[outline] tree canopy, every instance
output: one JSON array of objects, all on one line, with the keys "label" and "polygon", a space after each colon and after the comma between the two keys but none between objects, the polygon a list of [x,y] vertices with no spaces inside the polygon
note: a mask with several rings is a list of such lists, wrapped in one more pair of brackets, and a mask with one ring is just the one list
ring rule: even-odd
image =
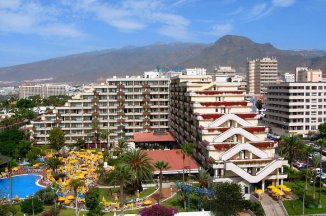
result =
[{"label": "tree canopy", "polygon": [[58,151],[64,146],[65,142],[65,135],[61,128],[57,127],[55,128],[53,128],[49,133],[49,141],[52,148]]}]

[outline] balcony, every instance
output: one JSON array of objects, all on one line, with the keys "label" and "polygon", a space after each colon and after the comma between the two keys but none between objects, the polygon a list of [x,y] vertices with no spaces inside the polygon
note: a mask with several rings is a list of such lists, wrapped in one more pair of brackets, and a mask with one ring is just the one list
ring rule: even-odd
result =
[{"label": "balcony", "polygon": [[117,102],[124,102],[126,100],[124,98],[121,98],[117,99]]},{"label": "balcony", "polygon": [[95,112],[96,113],[92,113],[93,118],[94,117],[98,117],[99,115],[99,113]]},{"label": "balcony", "polygon": [[142,127],[147,130],[151,130],[151,127],[149,125],[146,125]]},{"label": "balcony", "polygon": [[59,124],[63,121],[60,120],[54,120],[54,123]]},{"label": "balcony", "polygon": [[122,91],[120,91],[116,93],[118,94],[116,95],[124,95],[126,94]]},{"label": "balcony", "polygon": [[120,116],[124,116],[126,114],[123,112],[117,112],[117,115]]},{"label": "balcony", "polygon": [[124,130],[125,128],[125,126],[123,125],[119,125],[118,128],[120,130]]},{"label": "balcony", "polygon": [[145,91],[144,90],[143,95],[150,95],[150,92],[149,91]]},{"label": "balcony", "polygon": [[144,105],[143,108],[146,109],[150,109],[150,105]]},{"label": "balcony", "polygon": [[93,126],[92,129],[95,130],[99,130],[101,128],[97,126]]},{"label": "balcony", "polygon": [[149,102],[150,100],[150,98],[143,98],[144,103],[145,102]]},{"label": "balcony", "polygon": [[150,85],[149,84],[145,84],[144,83],[143,88],[150,88]]},{"label": "balcony", "polygon": [[99,101],[99,99],[98,98],[95,98],[91,99],[91,102],[94,103],[98,103]]},{"label": "balcony", "polygon": [[144,117],[145,116],[148,115],[150,115],[150,112],[147,111],[143,112]]},{"label": "balcony", "polygon": [[124,109],[126,107],[122,105],[123,106],[117,106],[117,109]]},{"label": "balcony", "polygon": [[125,86],[120,84],[116,86],[118,87],[116,88],[120,89],[125,88]]},{"label": "balcony", "polygon": [[95,105],[90,108],[93,110],[98,110],[99,108],[99,106]]},{"label": "balcony", "polygon": [[145,118],[144,117],[143,122],[150,122],[150,119],[149,118]]},{"label": "balcony", "polygon": [[56,116],[59,117],[61,116],[61,113],[56,113]]},{"label": "balcony", "polygon": [[117,119],[117,122],[120,123],[124,123],[125,121],[125,119]]},{"label": "balcony", "polygon": [[95,119],[91,121],[94,123],[99,123],[99,120]]}]

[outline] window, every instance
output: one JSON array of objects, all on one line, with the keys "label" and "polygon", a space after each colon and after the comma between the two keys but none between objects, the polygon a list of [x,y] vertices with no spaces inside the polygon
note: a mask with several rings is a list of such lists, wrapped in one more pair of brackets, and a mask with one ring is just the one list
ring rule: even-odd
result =
[{"label": "window", "polygon": [[249,187],[245,186],[244,189],[244,193],[247,194],[249,193]]}]

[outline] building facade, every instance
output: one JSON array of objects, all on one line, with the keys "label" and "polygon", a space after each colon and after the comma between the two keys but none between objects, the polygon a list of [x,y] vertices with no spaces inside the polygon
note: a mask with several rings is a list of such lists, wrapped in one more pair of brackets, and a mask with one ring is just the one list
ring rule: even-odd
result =
[{"label": "building facade", "polygon": [[278,78],[278,63],[276,58],[270,58],[266,57],[266,58],[252,60],[248,60],[247,63],[247,86],[249,95],[265,94],[267,89],[268,84],[275,84]]},{"label": "building facade", "polygon": [[[86,142],[91,143],[91,147],[99,147],[100,143],[108,143],[112,144],[120,138],[128,138],[132,137],[133,133],[142,132],[157,131],[161,130],[164,131],[168,129],[169,86],[169,79],[163,77],[153,78],[146,78],[138,76],[139,77],[129,77],[121,78],[115,77],[108,79],[106,84],[85,87],[84,92],[75,96],[64,105],[66,106],[58,107],[42,116],[40,120],[32,122],[34,130],[33,135],[36,144],[48,144],[48,132],[54,127],[61,127],[66,135],[66,143],[71,144],[76,143],[78,139],[84,139]],[[109,138],[103,138],[102,134],[107,134]]]},{"label": "building facade", "polygon": [[289,73],[285,73],[284,76],[284,81],[287,82],[295,82],[295,74]]},{"label": "building facade", "polygon": [[28,98],[32,96],[40,96],[40,98],[46,98],[52,96],[66,95],[67,93],[67,85],[51,84],[42,84],[40,85],[24,85],[19,87],[19,98],[21,99],[25,98],[24,99]]},{"label": "building facade", "polygon": [[266,138],[267,128],[263,126],[258,126],[258,118],[257,113],[252,113],[252,104],[245,100],[245,92],[239,89],[239,84],[230,82],[218,82],[214,76],[205,75],[189,76],[184,75],[172,78],[170,89],[170,131],[176,138],[179,143],[193,142],[196,146],[194,156],[203,166],[209,169],[214,176],[214,182],[225,181],[233,181],[242,185],[243,191],[246,197],[253,191],[255,187],[264,189],[267,185],[281,183],[287,177],[283,171],[283,167],[288,163],[275,154],[276,143]]},{"label": "building facade", "polygon": [[322,70],[319,69],[317,70],[310,69],[306,67],[297,67],[295,71],[296,82],[322,82]]},{"label": "building facade", "polygon": [[311,82],[303,83],[296,82],[292,83],[283,83],[271,85],[269,86],[266,100],[266,114],[264,120],[269,127],[271,127],[273,133],[280,135],[285,134],[301,134],[305,135],[309,133],[309,131],[315,131],[318,129],[318,125],[326,121],[326,83],[318,82]]}]

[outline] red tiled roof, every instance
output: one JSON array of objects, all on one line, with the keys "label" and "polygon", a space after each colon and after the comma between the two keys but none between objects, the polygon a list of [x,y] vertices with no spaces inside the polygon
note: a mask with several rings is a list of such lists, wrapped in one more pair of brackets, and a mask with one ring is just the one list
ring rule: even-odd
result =
[{"label": "red tiled roof", "polygon": [[218,101],[220,102],[201,102],[200,104],[203,106],[247,106],[248,102],[243,101],[235,102],[224,102]]},{"label": "red tiled roof", "polygon": [[174,137],[168,132],[163,133],[161,134],[150,132],[147,132],[143,133],[134,133],[133,138],[128,141],[135,142],[171,142],[176,141]]},{"label": "red tiled roof", "polygon": [[[183,161],[181,151],[180,149],[173,149],[171,150],[152,150],[146,151],[153,162],[153,164],[157,161],[164,161],[169,163],[170,168],[164,171],[175,171],[179,170],[179,171],[183,169]],[[198,163],[193,159],[187,156],[185,157],[185,161],[184,163],[185,169],[189,169],[189,162],[190,164],[190,169],[198,169],[199,167]],[[155,172],[159,170],[155,168]],[[179,152],[180,154],[176,153]]]}]

